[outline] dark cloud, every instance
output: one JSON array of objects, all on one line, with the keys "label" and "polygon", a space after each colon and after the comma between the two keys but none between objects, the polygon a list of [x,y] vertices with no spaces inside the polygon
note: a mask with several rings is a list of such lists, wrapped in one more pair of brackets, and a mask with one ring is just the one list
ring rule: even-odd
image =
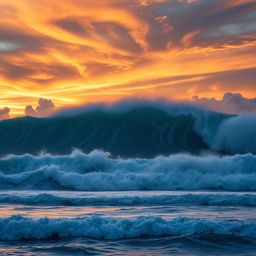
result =
[{"label": "dark cloud", "polygon": [[89,62],[84,65],[86,68],[86,74],[90,77],[101,76],[109,74],[115,72],[117,72],[116,67],[114,66],[104,64],[95,62]]},{"label": "dark cloud", "polygon": [[37,36],[27,33],[29,32],[24,31],[20,31],[12,27],[8,27],[7,29],[2,26],[0,26],[0,43],[5,43],[7,47],[5,48],[7,49],[1,51],[1,49],[0,48],[0,53],[11,54],[16,54],[19,52],[38,52],[42,51],[44,46],[47,41],[46,38],[38,35]]},{"label": "dark cloud", "polygon": [[27,105],[25,108],[25,115],[30,116],[39,117],[43,117],[51,115],[55,110],[55,106],[53,102],[51,100],[40,98],[38,101],[38,106],[34,109],[31,105]]},{"label": "dark cloud", "polygon": [[34,73],[35,75],[36,76],[29,78],[39,84],[44,83],[48,83],[56,81],[68,80],[72,79],[76,79],[80,78],[80,75],[78,71],[74,66],[68,65],[45,65],[41,67],[39,63],[35,63],[34,67],[35,67]]},{"label": "dark cloud", "polygon": [[141,52],[142,50],[139,44],[135,42],[130,33],[126,28],[121,25],[117,23],[111,22],[95,22],[97,23],[93,23],[93,24],[98,35],[102,37],[102,38],[105,42],[109,43],[115,47],[122,50],[137,54]]},{"label": "dark cloud", "polygon": [[[168,45],[171,47],[182,47],[205,46],[209,45],[219,47],[228,43],[231,44],[242,44],[244,41],[239,38],[240,35],[252,35],[252,27],[255,23],[256,7],[255,1],[248,1],[248,2],[236,5],[231,5],[232,1],[227,0],[227,1],[220,0],[210,1],[200,0],[193,3],[174,1],[167,1],[163,3],[158,3],[151,7],[151,11],[145,18],[149,17],[147,21],[150,25],[150,29],[147,35],[147,39],[152,50],[165,50]],[[169,31],[164,28],[163,23],[159,23],[159,18],[165,17],[164,25],[170,27]],[[152,12],[156,18],[152,20]],[[233,28],[229,28],[231,24]],[[185,45],[183,41],[187,41]]]},{"label": "dark cloud", "polygon": [[76,67],[70,65],[50,64],[41,65],[41,63],[28,60],[27,61],[25,66],[18,64],[12,63],[3,59],[0,59],[0,69],[1,75],[9,80],[13,81],[18,80],[23,80],[36,82],[38,85],[52,82],[56,80],[59,81],[73,79],[77,79],[81,77]]},{"label": "dark cloud", "polygon": [[5,108],[0,109],[0,120],[3,120],[9,118],[10,109],[7,107],[3,107]]},{"label": "dark cloud", "polygon": [[8,61],[2,60],[0,58],[0,70],[2,75],[8,79],[13,80],[23,79],[24,78],[30,75],[34,74],[34,73],[33,69],[25,66],[19,65],[17,65]]},{"label": "dark cloud", "polygon": [[81,24],[77,18],[72,17],[68,17],[54,22],[56,26],[60,27],[60,28],[76,35],[82,36],[85,37],[90,37],[91,35],[87,29]]},{"label": "dark cloud", "polygon": [[101,38],[101,40],[117,48],[133,53],[140,53],[142,49],[138,43],[136,43],[130,34],[129,30],[120,24],[113,22],[94,22],[87,20],[89,19],[81,18],[67,17],[69,18],[62,19],[56,22],[54,22],[56,26],[60,27],[60,28],[78,36],[90,39],[95,39],[96,41],[95,33],[97,34],[97,38]]},{"label": "dark cloud", "polygon": [[224,94],[223,98],[221,100],[217,100],[214,98],[201,98],[197,96],[193,96],[193,102],[198,105],[203,106],[207,108],[215,111],[235,114],[236,113],[255,113],[256,111],[256,98],[248,98],[244,97],[239,93],[233,93],[229,92]]}]

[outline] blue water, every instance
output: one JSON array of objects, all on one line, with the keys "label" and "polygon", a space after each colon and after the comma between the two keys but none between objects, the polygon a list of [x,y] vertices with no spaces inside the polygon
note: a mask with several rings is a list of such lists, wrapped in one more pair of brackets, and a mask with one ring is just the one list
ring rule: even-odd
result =
[{"label": "blue water", "polygon": [[28,117],[0,121],[0,255],[21,255],[25,256],[38,255],[131,255],[135,256],[150,255],[256,255],[256,115],[226,115],[187,105],[144,101],[146,102],[125,102],[107,106],[90,106],[84,109],[73,109],[49,118],[34,118]]},{"label": "blue water", "polygon": [[35,154],[44,151],[54,154],[68,154],[75,148],[87,153],[99,149],[109,152],[116,157],[134,157],[152,158],[158,155],[167,155],[185,152],[196,154],[206,151],[232,153],[230,154],[256,152],[255,144],[256,140],[254,133],[255,127],[255,116],[248,117],[227,115],[213,112],[190,105],[143,101],[131,102],[127,101],[109,106],[89,106],[81,110],[67,110],[55,116],[48,118],[38,118],[26,117],[0,121],[0,141],[4,146],[0,148],[0,156],[11,154],[24,154],[28,153]]},{"label": "blue water", "polygon": [[95,192],[39,190],[1,190],[0,195],[0,255],[255,255],[256,249],[256,192],[194,191],[121,191]]}]

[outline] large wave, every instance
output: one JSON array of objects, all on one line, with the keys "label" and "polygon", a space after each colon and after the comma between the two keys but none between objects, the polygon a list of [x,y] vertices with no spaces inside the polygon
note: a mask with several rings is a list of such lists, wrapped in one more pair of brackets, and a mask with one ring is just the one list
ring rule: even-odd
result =
[{"label": "large wave", "polygon": [[27,154],[20,156],[11,155],[0,159],[0,188],[52,189],[68,189],[89,191],[124,190],[195,190],[210,189],[240,191],[245,190],[252,191],[256,191],[256,156],[249,154],[245,155],[223,156],[195,156],[184,154],[172,155],[168,157],[161,156],[151,159],[112,159],[109,154],[101,151],[96,151],[86,154],[76,150],[69,155],[57,156],[46,154],[35,156]]},{"label": "large wave", "polygon": [[[87,153],[95,149],[101,149],[110,152],[113,156],[130,157],[145,157],[150,158],[159,155],[166,155],[174,153],[188,152],[197,154],[203,151],[215,150],[230,153],[239,153],[256,152],[256,142],[252,145],[250,141],[256,139],[252,130],[256,123],[254,119],[242,118],[208,111],[201,108],[186,104],[171,104],[164,102],[156,102],[139,101],[118,103],[112,106],[98,105],[91,106],[81,109],[66,110],[50,118],[37,118],[27,117],[0,121],[0,140],[2,145],[0,149],[0,155],[29,153],[36,154],[42,151],[58,154],[66,154],[71,152],[73,148],[78,148]],[[238,143],[236,134],[242,134],[244,143]]]},{"label": "large wave", "polygon": [[18,215],[8,218],[0,219],[0,240],[5,240],[42,239],[54,237],[84,237],[110,239],[133,238],[144,236],[185,235],[197,233],[202,234],[232,235],[242,237],[246,236],[251,237],[256,237],[256,221],[254,220],[240,221],[232,220],[227,220],[211,221],[202,219],[181,217],[169,220],[157,217],[117,218],[107,218],[93,217],[69,219],[49,219],[47,218],[35,220]]},{"label": "large wave", "polygon": [[58,154],[66,154],[71,152],[73,148],[78,148],[87,153],[95,149],[101,149],[110,152],[113,156],[130,157],[145,157],[150,158],[159,155],[166,155],[174,153],[189,152],[195,154],[208,150],[230,153],[256,153],[256,116],[241,115],[237,116],[212,112],[192,105],[184,104],[171,104],[166,102],[130,101],[111,105],[95,105],[63,111],[50,118],[37,118],[27,117],[0,121],[0,138],[1,144],[0,155],[29,153],[36,154],[42,151]]}]

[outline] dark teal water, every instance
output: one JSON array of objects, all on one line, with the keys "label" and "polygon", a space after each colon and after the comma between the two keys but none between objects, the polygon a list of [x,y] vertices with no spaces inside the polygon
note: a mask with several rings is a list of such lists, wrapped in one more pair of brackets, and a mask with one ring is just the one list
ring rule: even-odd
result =
[{"label": "dark teal water", "polygon": [[20,255],[24,256],[39,255],[183,255],[256,255],[256,157],[255,116],[229,116],[188,106],[144,102],[136,105],[118,104],[111,108],[105,107],[95,107],[72,113],[60,113],[55,117],[39,119],[28,117],[2,121],[0,123],[0,220],[0,255]]},{"label": "dark teal water", "polygon": [[[49,191],[5,190],[0,192],[0,255],[140,255],[255,255],[256,245],[256,192],[221,192],[199,191],[195,192],[187,191],[145,191],[105,192],[50,191]],[[10,198],[16,198],[12,202]]]},{"label": "dark teal water", "polygon": [[[100,149],[109,152],[114,156],[129,157],[142,157],[151,158],[157,155],[165,155],[182,152],[188,152],[196,154],[211,149],[203,138],[209,134],[203,134],[208,129],[210,134],[215,132],[220,122],[229,116],[221,114],[187,108],[177,107],[177,110],[172,108],[169,110],[162,107],[152,106],[136,106],[127,110],[119,111],[116,105],[112,110],[102,109],[87,111],[78,115],[64,116],[60,116],[42,119],[29,117],[19,118],[0,122],[0,140],[4,147],[0,147],[0,155],[29,153],[36,154],[42,151],[57,154],[68,154],[75,148],[87,153],[96,149]],[[195,126],[198,126],[197,131]]]}]

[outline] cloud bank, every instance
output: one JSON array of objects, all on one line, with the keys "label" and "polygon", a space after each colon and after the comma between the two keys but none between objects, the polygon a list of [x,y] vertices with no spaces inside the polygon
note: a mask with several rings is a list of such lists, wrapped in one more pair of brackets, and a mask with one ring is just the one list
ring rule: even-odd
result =
[{"label": "cloud bank", "polygon": [[245,113],[247,114],[256,113],[256,98],[247,98],[243,96],[239,93],[233,93],[229,92],[224,94],[222,99],[218,100],[214,98],[201,98],[198,96],[194,96],[193,99],[193,103],[197,105],[199,105],[218,112],[231,113],[229,114]]},{"label": "cloud bank", "polygon": [[25,108],[25,115],[28,116],[41,117],[45,117],[51,115],[55,110],[55,106],[53,102],[51,100],[47,99],[40,98],[38,101],[38,106],[35,108],[34,109],[31,105],[27,105]]},{"label": "cloud bank", "polygon": [[0,109],[0,120],[3,120],[9,118],[10,109],[7,107],[3,107],[5,108]]}]

